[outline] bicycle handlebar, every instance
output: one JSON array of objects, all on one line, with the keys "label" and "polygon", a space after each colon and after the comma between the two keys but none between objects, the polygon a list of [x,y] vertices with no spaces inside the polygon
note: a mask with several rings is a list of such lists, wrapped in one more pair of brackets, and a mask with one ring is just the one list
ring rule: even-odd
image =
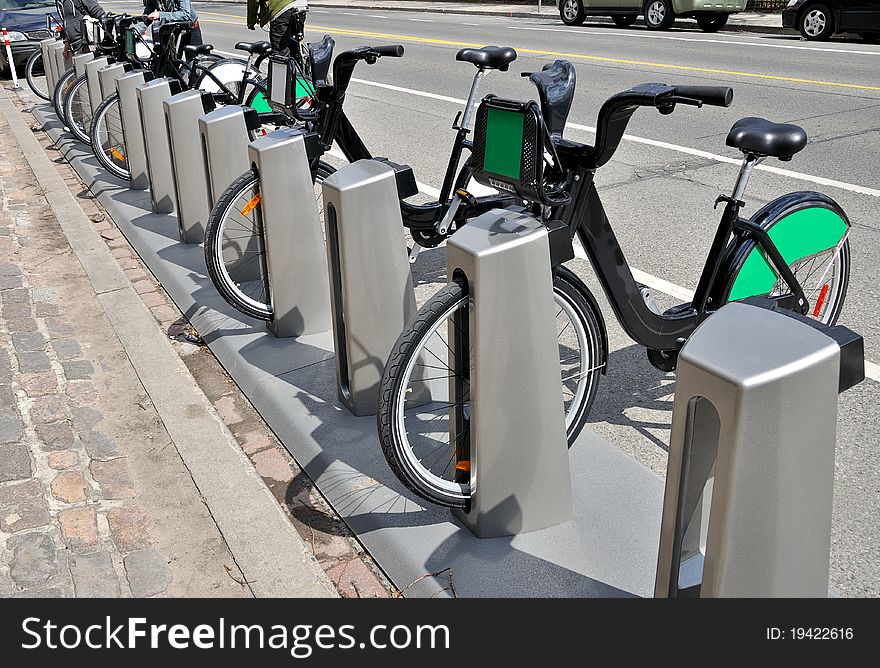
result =
[{"label": "bicycle handlebar", "polygon": [[692,99],[706,105],[724,107],[729,107],[733,100],[733,88],[725,86],[676,86],[674,96]]},{"label": "bicycle handlebar", "polygon": [[377,56],[402,57],[404,53],[404,47],[400,43],[395,45],[389,45],[385,46],[371,47],[372,52]]},{"label": "bicycle handlebar", "polygon": [[357,61],[363,60],[370,64],[375,63],[377,59],[383,56],[396,57],[402,57],[404,50],[403,45],[372,46],[362,47],[345,51],[336,57],[333,64],[333,91],[329,99],[341,100],[350,82]]}]

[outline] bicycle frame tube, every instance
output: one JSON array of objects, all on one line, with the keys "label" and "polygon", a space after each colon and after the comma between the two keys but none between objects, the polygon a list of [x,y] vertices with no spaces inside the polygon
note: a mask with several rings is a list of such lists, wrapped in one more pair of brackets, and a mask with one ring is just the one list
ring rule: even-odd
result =
[{"label": "bicycle frame tube", "polygon": [[722,218],[707,257],[693,301],[679,310],[658,315],[647,306],[616,238],[593,181],[593,172],[580,170],[573,191],[573,204],[564,209],[563,219],[583,246],[618,320],[626,333],[639,344],[653,350],[670,351],[678,350],[694,329],[720,305],[710,302],[710,296],[719,293],[717,282],[725,279],[720,270],[725,257],[729,257],[732,247],[751,239],[761,246],[781,278],[788,284],[791,293],[777,299],[788,302],[786,307],[806,314],[808,303],[802,288],[766,231],[758,225],[739,217],[740,205],[738,200],[728,199]]}]

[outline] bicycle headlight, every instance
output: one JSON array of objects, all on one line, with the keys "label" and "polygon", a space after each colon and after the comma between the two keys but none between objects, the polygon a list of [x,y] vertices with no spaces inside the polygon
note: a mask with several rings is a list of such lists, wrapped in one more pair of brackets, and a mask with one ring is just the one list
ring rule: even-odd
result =
[{"label": "bicycle headlight", "polygon": [[17,31],[11,31],[7,33],[10,42],[22,41],[26,41],[27,37],[24,33]]}]

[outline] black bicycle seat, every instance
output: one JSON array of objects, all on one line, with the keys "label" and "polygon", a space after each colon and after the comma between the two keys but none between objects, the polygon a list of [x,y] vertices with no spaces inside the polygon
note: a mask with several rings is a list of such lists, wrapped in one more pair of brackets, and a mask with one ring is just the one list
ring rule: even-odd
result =
[{"label": "black bicycle seat", "polygon": [[235,49],[243,51],[251,55],[255,54],[261,56],[266,55],[272,51],[271,43],[267,41],[247,42],[242,41],[235,44]]},{"label": "black bicycle seat", "polygon": [[507,71],[509,64],[518,58],[515,50],[511,47],[486,46],[478,49],[472,48],[466,48],[459,51],[456,56],[457,61],[469,62],[478,67],[489,69],[496,69],[500,71]]},{"label": "black bicycle seat", "polygon": [[570,62],[563,60],[557,60],[552,63],[546,64],[540,72],[531,73],[529,80],[534,83],[538,90],[542,114],[546,125],[554,142],[561,140],[567,119],[572,103],[576,85],[576,74],[575,69]]},{"label": "black bicycle seat", "polygon": [[184,53],[192,57],[199,56],[205,56],[210,55],[213,49],[213,46],[209,44],[202,44],[200,45],[188,45],[184,47]]},{"label": "black bicycle seat", "polygon": [[744,152],[760,156],[769,156],[776,157],[782,160],[790,160],[793,155],[804,148],[807,142],[807,134],[801,127],[790,124],[781,124],[754,117],[748,117],[740,120],[734,124],[727,137],[726,144],[739,149]]}]

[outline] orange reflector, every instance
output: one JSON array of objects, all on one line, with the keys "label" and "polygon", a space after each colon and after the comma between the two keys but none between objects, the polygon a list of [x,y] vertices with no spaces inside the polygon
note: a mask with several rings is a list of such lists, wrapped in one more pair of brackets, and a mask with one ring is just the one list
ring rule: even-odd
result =
[{"label": "orange reflector", "polygon": [[261,194],[259,193],[253,197],[241,211],[241,215],[245,216],[249,214],[261,201]]},{"label": "orange reflector", "polygon": [[126,160],[125,156],[124,156],[115,149],[111,148],[110,150],[112,155],[119,160],[123,162],[127,161]]},{"label": "orange reflector", "polygon": [[457,471],[470,472],[471,466],[470,460],[462,460],[457,463],[455,467]]},{"label": "orange reflector", "polygon": [[828,293],[829,289],[829,284],[826,283],[821,290],[813,311],[813,317],[819,317],[821,310]]}]

